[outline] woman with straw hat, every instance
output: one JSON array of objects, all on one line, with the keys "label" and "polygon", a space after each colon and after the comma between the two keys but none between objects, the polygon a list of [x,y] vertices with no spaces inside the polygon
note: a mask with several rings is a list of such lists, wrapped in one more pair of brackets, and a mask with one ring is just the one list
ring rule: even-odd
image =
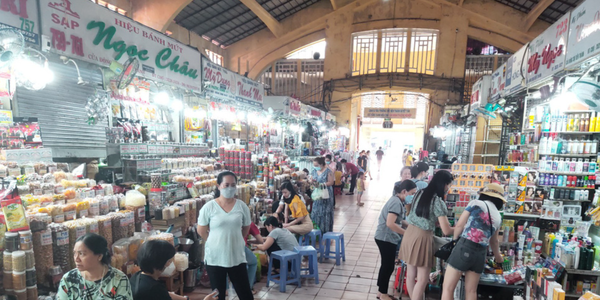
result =
[{"label": "woman with straw hat", "polygon": [[445,273],[443,289],[442,300],[451,300],[458,281],[463,273],[465,273],[465,286],[466,300],[477,300],[477,288],[481,274],[484,270],[488,246],[492,249],[496,263],[502,263],[503,259],[499,251],[498,233],[501,223],[501,216],[499,212],[505,203],[504,190],[500,185],[493,183],[487,185],[477,200],[471,201],[462,214],[454,229],[454,240],[459,239],[448,260],[448,266]]}]

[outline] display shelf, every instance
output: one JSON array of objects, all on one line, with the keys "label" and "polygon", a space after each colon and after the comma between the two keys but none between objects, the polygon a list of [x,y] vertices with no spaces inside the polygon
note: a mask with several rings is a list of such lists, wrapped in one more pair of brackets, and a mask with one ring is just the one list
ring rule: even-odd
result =
[{"label": "display shelf", "polygon": [[498,140],[492,140],[488,141],[474,141],[477,143],[483,143],[496,144],[500,144],[500,141]]},{"label": "display shelf", "polygon": [[562,199],[547,199],[547,201],[554,201],[571,202],[584,203],[588,203],[592,201],[590,200],[578,200]]},{"label": "display shelf", "polygon": [[580,158],[578,157],[584,158],[591,157],[595,157],[599,154],[595,153],[593,154],[538,154],[541,156],[545,156],[564,157],[569,157]]},{"label": "display shelf", "polygon": [[591,113],[594,111],[586,110],[568,110],[563,112],[565,114],[576,114],[587,113]]},{"label": "display shelf", "polygon": [[581,190],[593,190],[596,188],[594,187],[571,187],[557,186],[539,185],[537,186],[542,187],[544,187],[560,189],[564,189]]},{"label": "display shelf", "polygon": [[538,171],[538,173],[550,174],[557,175],[561,175],[578,176],[593,176],[597,173],[578,173],[564,172],[546,171]]},{"label": "display shelf", "polygon": [[539,219],[541,216],[542,215],[524,214],[508,213],[504,213],[504,217],[515,218],[535,219]]},{"label": "display shelf", "polygon": [[474,154],[474,156],[489,157],[496,157],[499,155],[497,154]]},{"label": "display shelf", "polygon": [[583,135],[587,135],[600,134],[600,132],[579,131],[561,131],[559,132],[542,132],[542,134],[546,133],[555,134],[566,134]]},{"label": "display shelf", "polygon": [[569,274],[577,275],[596,276],[600,276],[600,271],[587,270],[571,269],[565,269],[565,271]]}]

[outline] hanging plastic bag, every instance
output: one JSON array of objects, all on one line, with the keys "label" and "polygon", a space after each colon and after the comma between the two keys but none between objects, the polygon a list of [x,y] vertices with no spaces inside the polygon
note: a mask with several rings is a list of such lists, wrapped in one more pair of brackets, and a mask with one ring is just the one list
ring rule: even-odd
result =
[{"label": "hanging plastic bag", "polygon": [[322,193],[321,190],[320,186],[316,188],[312,191],[311,198],[315,201],[321,200]]},{"label": "hanging plastic bag", "polygon": [[326,185],[322,184],[321,187],[321,198],[322,200],[326,200],[329,199],[329,191]]}]

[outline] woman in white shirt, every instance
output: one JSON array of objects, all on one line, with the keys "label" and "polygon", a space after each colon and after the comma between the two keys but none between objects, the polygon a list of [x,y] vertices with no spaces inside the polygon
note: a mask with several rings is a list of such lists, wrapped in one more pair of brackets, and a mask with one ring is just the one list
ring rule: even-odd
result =
[{"label": "woman in white shirt", "polygon": [[236,175],[228,170],[219,174],[217,179],[218,187],[215,194],[217,198],[203,206],[198,217],[198,231],[205,242],[205,261],[212,288],[218,290],[218,300],[226,300],[226,280],[228,276],[233,285],[240,300],[252,300],[253,296],[246,271],[246,261],[244,237],[248,235],[251,221],[249,209],[243,201],[235,199],[237,179]]}]

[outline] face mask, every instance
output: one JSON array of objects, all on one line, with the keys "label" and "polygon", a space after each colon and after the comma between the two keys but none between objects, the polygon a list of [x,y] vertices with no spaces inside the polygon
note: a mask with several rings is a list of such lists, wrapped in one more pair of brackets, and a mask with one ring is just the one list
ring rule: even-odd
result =
[{"label": "face mask", "polygon": [[235,195],[237,190],[236,187],[227,187],[222,189],[221,188],[220,192],[223,197],[229,199],[233,198]]},{"label": "face mask", "polygon": [[405,198],[405,203],[407,204],[411,204],[413,200],[414,196],[415,195],[407,195]]},{"label": "face mask", "polygon": [[326,160],[326,164],[330,164],[331,162],[332,161]]},{"label": "face mask", "polygon": [[162,273],[161,276],[169,277],[173,274],[174,274],[176,270],[175,266],[173,262],[171,262],[165,269]]}]

